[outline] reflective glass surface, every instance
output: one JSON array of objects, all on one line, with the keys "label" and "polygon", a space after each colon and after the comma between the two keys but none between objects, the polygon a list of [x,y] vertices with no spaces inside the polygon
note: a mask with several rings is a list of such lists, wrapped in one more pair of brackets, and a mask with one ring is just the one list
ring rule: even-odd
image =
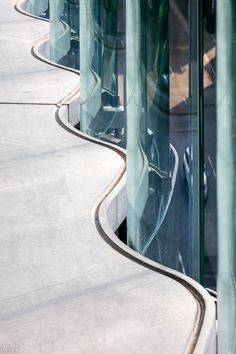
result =
[{"label": "reflective glass surface", "polygon": [[168,2],[164,1],[155,2],[138,1],[127,3],[127,139],[128,173],[128,241],[130,246],[139,252],[150,257],[149,251],[153,252],[154,257],[160,261],[161,251],[160,239],[156,237],[165,217],[173,189],[173,177],[176,173],[176,162],[174,149],[170,146],[169,137],[169,54],[168,31],[168,15],[169,11]]},{"label": "reflective glass surface", "polygon": [[236,112],[235,108],[236,96],[236,62],[235,58],[236,48],[236,4],[234,0],[221,0],[217,2],[217,107],[217,178],[218,208],[218,276],[217,280],[218,300],[218,350],[219,354],[230,353],[236,353],[235,320],[236,322],[236,236],[236,185],[235,181],[236,171]]},{"label": "reflective glass surface", "polygon": [[[170,7],[167,1],[144,1],[130,2],[127,6],[127,143],[128,165],[128,242],[131,247],[154,260],[184,272],[189,265],[189,252],[190,248],[189,239],[185,234],[189,232],[188,201],[188,185],[184,186],[184,178],[179,177],[179,168],[187,143],[188,134],[182,134],[183,126],[188,131],[188,12],[186,7],[179,9],[176,2],[171,2]],[[178,31],[171,30],[178,27]],[[190,163],[192,158],[187,158]],[[181,143],[179,138],[181,133]]]},{"label": "reflective glass surface", "polygon": [[[191,276],[209,288],[216,290],[216,268],[217,278],[219,333],[219,353],[236,353],[236,343],[234,334],[236,301],[235,190],[236,165],[235,160],[236,141],[235,136],[236,116],[234,110],[236,95],[235,77],[236,7],[234,0],[219,0],[216,8],[216,0],[79,0],[50,0],[51,30],[50,34],[51,58],[56,62],[80,69],[81,74],[80,117],[81,130],[93,136],[127,148],[127,195],[128,201],[127,224],[127,242],[130,247],[153,260]],[[38,8],[35,1],[31,0],[32,12],[36,15],[47,13],[47,9]]]},{"label": "reflective glass surface", "polygon": [[[206,134],[212,129],[211,139],[207,140],[206,154],[215,171],[215,102],[214,73],[215,48],[214,37],[214,11],[213,2],[205,2],[206,9],[202,7],[201,1],[185,1],[181,0],[165,1],[139,1],[127,3],[127,144],[128,166],[128,217],[127,221],[129,245],[140,253],[154,260],[187,274],[204,283],[204,270],[205,260],[213,263],[215,259],[216,232],[212,235],[215,230],[215,180],[211,181],[213,194],[209,199],[209,177],[210,173],[204,157],[204,126]],[[215,268],[208,268],[208,279],[211,287],[215,285]],[[204,247],[204,230],[208,238],[206,240],[207,247]],[[210,90],[212,95],[211,103],[208,96]],[[205,124],[204,112],[208,119]],[[204,48],[203,45],[203,27],[204,31]]]},{"label": "reflective glass surface", "polygon": [[206,286],[216,289],[216,246],[217,230],[216,203],[217,199],[216,186],[216,72],[215,0],[160,0],[156,1],[152,0],[50,0],[50,16],[51,30],[50,35],[51,59],[61,64],[80,69],[80,127],[83,132],[100,139],[125,147],[127,142],[127,185],[128,207],[127,225],[128,243],[133,249],[154,260],[191,276]]},{"label": "reflective glass surface", "polygon": [[125,87],[124,83],[125,69],[125,0],[102,0],[98,1],[92,0],[81,0],[80,5],[80,31],[82,52],[80,58],[81,90],[81,108],[80,112],[81,130],[97,138],[105,140],[121,146],[125,146],[125,118],[124,95]]},{"label": "reflective glass surface", "polygon": [[217,176],[216,161],[216,146],[217,138],[216,115],[216,1],[213,0],[203,1],[202,17],[203,35],[203,53],[204,75],[204,86],[203,101],[204,105],[203,109],[204,119],[204,159],[205,181],[206,199],[204,205],[204,213],[205,257],[204,261],[205,275],[204,283],[206,287],[216,290],[217,252],[217,197],[216,180]]},{"label": "reflective glass surface", "polygon": [[80,46],[79,29],[79,0],[50,0],[50,54],[51,60],[55,62],[72,68],[79,69]]}]

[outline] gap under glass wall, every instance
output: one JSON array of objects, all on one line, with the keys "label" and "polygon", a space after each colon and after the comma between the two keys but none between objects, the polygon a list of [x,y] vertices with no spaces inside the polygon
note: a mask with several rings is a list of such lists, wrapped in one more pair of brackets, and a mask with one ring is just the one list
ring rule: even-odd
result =
[{"label": "gap under glass wall", "polygon": [[140,253],[156,261],[189,275],[215,289],[216,261],[216,197],[215,152],[216,136],[215,103],[215,1],[205,1],[203,8],[200,1],[172,0],[148,1],[141,0],[134,2],[127,2],[127,145],[128,167],[128,215],[127,224],[129,245]]}]

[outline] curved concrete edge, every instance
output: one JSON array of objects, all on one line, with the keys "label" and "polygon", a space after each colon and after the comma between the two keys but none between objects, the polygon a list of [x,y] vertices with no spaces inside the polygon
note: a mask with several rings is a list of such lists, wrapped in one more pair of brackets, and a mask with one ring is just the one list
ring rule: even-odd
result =
[{"label": "curved concrete edge", "polygon": [[216,352],[215,308],[214,302],[208,292],[192,279],[166,267],[160,265],[138,254],[122,243],[117,237],[114,232],[126,216],[127,205],[126,194],[125,154],[124,150],[108,143],[102,142],[83,133],[74,128],[70,122],[70,109],[73,104],[78,105],[77,96],[73,101],[73,96],[68,102],[65,96],[63,104],[59,105],[54,114],[58,122],[65,129],[83,139],[85,139],[116,151],[119,155],[123,155],[124,165],[117,177],[109,187],[107,191],[103,194],[92,210],[92,220],[102,237],[117,251],[130,259],[167,276],[181,283],[190,290],[199,303],[199,312],[205,311],[202,320],[199,313],[199,317],[196,321],[195,331],[190,339],[186,353],[192,352],[201,354],[206,353],[212,354]]},{"label": "curved concrete edge", "polygon": [[17,11],[23,14],[24,15],[29,16],[36,19],[48,22],[49,20],[45,18],[34,15],[30,13],[29,7],[28,0],[22,0],[24,1],[20,1],[16,3],[14,7],[15,7],[16,11]]},{"label": "curved concrete edge", "polygon": [[[114,214],[111,213],[109,221],[107,220],[111,227],[114,232],[117,229],[121,223],[125,218],[127,214],[126,187],[126,151],[122,148],[118,147],[113,144],[106,142],[100,140],[92,137],[80,131],[73,126],[71,124],[69,120],[70,114],[70,109],[71,103],[68,104],[59,105],[54,111],[54,117],[58,123],[62,128],[66,130],[70,133],[79,137],[80,138],[95,144],[100,145],[111,150],[115,152],[122,158],[123,162],[119,171],[116,177],[112,183],[107,189],[97,202],[94,207],[91,214],[92,220],[96,228],[96,223],[94,222],[96,218],[94,214],[97,207],[113,190],[115,187],[119,187],[120,191],[118,195],[120,206],[117,200],[116,208],[114,208]],[[115,238],[117,236],[114,234]],[[114,219],[115,214],[116,216]]]},{"label": "curved concrete edge", "polygon": [[80,82],[79,77],[80,73],[78,70],[74,69],[55,63],[50,60],[50,51],[49,38],[49,34],[47,34],[32,44],[31,48],[31,52],[33,56],[37,59],[55,67],[71,72],[78,76],[78,83],[67,96],[61,99],[57,104],[57,106],[68,105],[68,120],[71,125],[74,126],[78,125],[80,120],[79,118],[80,116],[79,107],[80,107],[79,103],[80,99]]},{"label": "curved concrete edge", "polygon": [[[97,202],[92,211],[92,219],[99,233],[114,249],[128,258],[141,265],[167,276],[180,283],[192,293],[199,305],[199,313],[196,319],[195,330],[190,339],[185,353],[195,353],[199,354],[206,353],[212,354],[216,352],[215,303],[207,292],[202,286],[192,279],[180,273],[150,260],[140,255],[121,242],[117,237],[114,232],[126,215],[127,202],[126,201],[126,188],[125,161],[124,165],[113,182]],[[54,113],[58,123],[61,122],[62,126],[71,133],[79,136],[79,137],[104,146],[113,150],[125,157],[124,151],[108,143],[102,142],[78,131],[70,124],[69,113],[69,107],[78,98],[79,92],[77,87],[77,93],[75,89],[67,96],[58,103],[58,107]],[[77,72],[56,64],[43,56],[39,49],[42,43],[48,42],[48,35],[33,44],[32,49],[36,57],[51,65],[59,67],[65,70]],[[42,20],[42,19],[26,13],[25,14]]]},{"label": "curved concrete edge", "polygon": [[52,65],[55,67],[72,72],[78,75],[80,75],[80,71],[73,68],[62,65],[55,62],[50,59],[50,50],[49,33],[47,34],[32,44],[32,54],[35,56],[40,60],[47,63],[47,64]]},{"label": "curved concrete edge", "polygon": [[70,124],[69,119],[69,107],[71,104],[71,102],[67,103],[57,105],[58,109],[58,114],[57,112],[58,118],[59,120],[66,130],[67,130],[71,133],[76,135],[81,138],[96,144],[101,145],[110,149],[111,149],[121,155],[124,161],[126,160],[126,150],[111,143],[104,141],[98,139],[88,135],[79,130]]},{"label": "curved concrete edge", "polygon": [[[116,220],[119,220],[122,216],[122,207],[126,208],[125,193],[125,174],[120,181],[108,195],[104,195],[102,200],[95,205],[93,212],[95,216],[94,219],[97,219],[103,232],[103,236],[111,246],[128,258],[140,264],[157,272],[165,275],[180,283],[188,289],[193,295],[201,308],[199,311],[204,311],[204,317],[201,319],[196,319],[196,323],[195,330],[192,337],[189,341],[189,345],[186,353],[191,353],[194,349],[194,353],[200,354],[207,353],[216,353],[216,329],[215,325],[216,321],[216,311],[214,302],[212,298],[204,288],[198,283],[189,277],[171,269],[161,265],[142,256],[131,249],[118,239],[114,232],[114,228],[116,224]],[[98,213],[98,218],[96,218],[96,213]]]},{"label": "curved concrete edge", "polygon": [[68,120],[71,125],[74,126],[78,125],[80,120],[80,104],[79,106],[80,98],[80,82],[79,78],[80,72],[77,70],[69,68],[59,64],[55,64],[52,60],[51,62],[50,58],[49,35],[46,35],[33,44],[31,48],[31,52],[33,56],[42,61],[48,64],[73,73],[78,76],[78,83],[67,96],[61,99],[57,104],[57,106],[68,105]]},{"label": "curved concrete edge", "polygon": [[[48,64],[74,73],[78,75],[80,75],[80,71],[70,67],[65,66],[61,64],[56,63],[50,59],[50,50],[49,33],[47,33],[42,37],[40,38],[31,45],[31,53],[38,59]],[[15,10],[22,14],[35,19],[47,22],[49,23],[50,21],[51,20],[47,19],[33,15],[31,13],[24,10],[25,6],[24,4],[28,2],[28,0],[24,0],[22,1],[18,1],[14,6]]]},{"label": "curved concrete edge", "polygon": [[[216,352],[216,330],[215,326],[216,314],[215,305],[213,299],[201,285],[192,279],[178,272],[150,260],[132,250],[118,239],[114,232],[126,216],[127,205],[126,194],[126,181],[125,160],[124,165],[120,171],[116,178],[97,202],[94,206],[91,215],[92,220],[99,233],[107,243],[117,251],[133,261],[145,267],[169,277],[180,283],[192,293],[198,304],[199,310],[195,325],[195,329],[190,339],[186,353],[191,353],[204,354],[202,353],[212,354]],[[87,135],[80,132],[69,124],[68,119],[68,106],[64,105],[55,110],[54,114],[58,116],[59,124],[61,123],[64,129],[77,136],[95,143],[103,145],[115,151],[125,159],[125,153],[123,149],[117,148],[108,143],[104,143]]]}]

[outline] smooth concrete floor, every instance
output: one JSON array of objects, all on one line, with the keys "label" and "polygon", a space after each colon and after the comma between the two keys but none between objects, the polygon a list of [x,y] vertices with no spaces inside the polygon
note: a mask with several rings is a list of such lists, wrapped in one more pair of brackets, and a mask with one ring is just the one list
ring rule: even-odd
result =
[{"label": "smooth concrete floor", "polygon": [[174,354],[183,353],[195,322],[197,307],[194,297],[179,283],[132,262],[115,251],[100,237],[92,222],[91,211],[96,201],[114,179],[122,163],[121,159],[115,152],[71,135],[59,126],[53,116],[54,104],[69,93],[78,82],[77,75],[47,65],[34,59],[30,53],[30,45],[48,31],[48,24],[19,14],[13,8],[10,0],[2,0],[0,16],[0,41],[2,50],[0,70],[1,83],[0,88],[0,149],[0,201],[1,205],[0,222],[0,351],[29,354],[118,353],[143,353]]}]

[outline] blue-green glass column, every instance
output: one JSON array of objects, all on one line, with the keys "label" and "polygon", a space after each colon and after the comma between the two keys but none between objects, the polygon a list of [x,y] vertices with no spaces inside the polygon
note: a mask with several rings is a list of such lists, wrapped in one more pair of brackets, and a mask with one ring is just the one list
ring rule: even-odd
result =
[{"label": "blue-green glass column", "polygon": [[93,69],[93,65],[99,55],[96,45],[97,38],[96,35],[96,26],[98,14],[97,7],[94,0],[81,0],[80,3],[80,127],[82,131],[90,135],[93,135],[91,124],[101,108],[101,79],[97,72]]},{"label": "blue-green glass column", "polygon": [[105,1],[89,0],[81,0],[80,3],[80,119],[80,126],[82,131],[92,136],[121,146],[125,146],[125,131],[124,127],[125,123],[124,87],[125,67],[124,63],[125,49],[125,30],[124,26],[125,20],[125,7],[124,0],[109,0]]},{"label": "blue-green glass column", "polygon": [[127,192],[128,200],[127,233],[128,245],[138,252],[151,258],[150,253],[152,253],[152,258],[161,262],[166,253],[164,249],[160,244],[160,239],[158,233],[166,214],[170,202],[172,191],[172,173],[171,160],[174,161],[173,152],[170,147],[169,134],[169,85],[168,81],[169,65],[168,20],[169,10],[168,1],[140,1],[126,1],[126,46],[127,78],[126,82],[127,96],[126,100],[127,104]]},{"label": "blue-green glass column", "polygon": [[193,0],[189,2],[189,90],[189,146],[192,163],[190,165],[191,185],[189,189],[189,241],[190,239],[189,256],[190,262],[189,273],[194,279],[203,283],[204,273],[203,258],[204,260],[204,251],[203,247],[204,243],[204,216],[203,173],[204,167],[203,157],[204,153],[203,130],[203,72],[202,29],[202,0]]},{"label": "blue-green glass column", "polygon": [[203,183],[204,178],[203,143],[203,79],[202,16],[201,0],[184,1],[180,0],[170,0],[149,1],[143,0],[132,1],[126,0],[127,12],[126,29],[127,39],[127,176],[127,192],[128,198],[127,235],[129,245],[138,252],[164,265],[183,272],[199,281],[203,279],[203,227],[204,196]]},{"label": "blue-green glass column", "polygon": [[236,322],[236,61],[235,57],[236,49],[236,2],[233,0],[218,0],[217,5],[217,113],[217,170],[218,218],[218,282],[217,286],[218,290],[218,302],[219,354],[232,354],[236,353],[236,338],[235,334]]},{"label": "blue-green glass column", "polygon": [[[126,42],[127,46],[127,83],[126,87],[127,91],[127,182],[128,212],[127,220],[128,232],[128,245],[141,253],[143,247],[141,225],[142,214],[147,200],[149,191],[148,180],[148,160],[143,149],[141,140],[142,128],[142,94],[143,88],[140,74],[141,60],[141,6],[140,1],[126,1],[127,17],[126,28],[127,38]],[[143,135],[146,133],[143,128]]]},{"label": "blue-green glass column", "polygon": [[64,11],[64,0],[50,0],[50,59],[57,63],[66,55],[70,49],[70,26],[66,22],[62,20],[62,16]]},{"label": "blue-green glass column", "polygon": [[64,66],[79,69],[80,46],[79,29],[79,6],[80,8],[79,0],[75,0],[71,1],[67,0],[50,0],[50,56],[51,60]]}]

